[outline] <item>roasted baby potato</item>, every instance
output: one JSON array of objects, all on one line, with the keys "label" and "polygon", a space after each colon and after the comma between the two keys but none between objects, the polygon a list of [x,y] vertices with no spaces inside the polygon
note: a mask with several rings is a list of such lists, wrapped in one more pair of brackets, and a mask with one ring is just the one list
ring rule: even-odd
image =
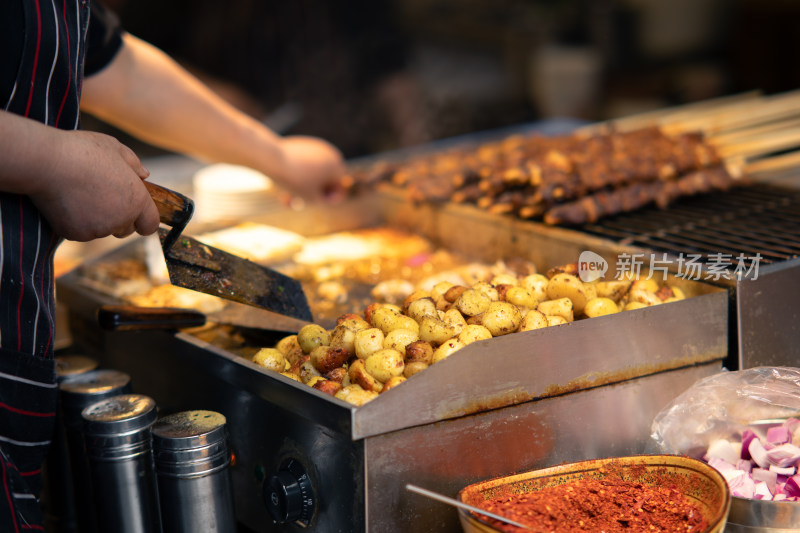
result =
[{"label": "roasted baby potato", "polygon": [[627,293],[631,286],[632,282],[629,280],[611,280],[607,281],[599,281],[594,284],[597,293],[597,297],[608,298],[616,302],[620,302]]},{"label": "roasted baby potato", "polygon": [[547,299],[547,287],[549,283],[549,279],[545,276],[541,274],[532,274],[525,277],[520,281],[519,286],[529,290],[533,296],[538,301],[542,301]]},{"label": "roasted baby potato", "polygon": [[309,359],[300,364],[299,371],[299,375],[303,383],[308,383],[312,378],[317,377],[321,377],[321,374],[316,368],[311,361],[309,356]]},{"label": "roasted baby potato", "polygon": [[522,319],[519,327],[519,331],[526,331],[543,328],[549,325],[546,315],[537,310],[530,310]]},{"label": "roasted baby potato", "polygon": [[637,301],[629,301],[629,302],[625,304],[624,309],[626,311],[634,310],[649,307],[650,305],[646,303],[644,303]]},{"label": "roasted baby potato", "polygon": [[453,308],[443,313],[442,320],[447,325],[452,327],[455,335],[459,334],[467,324],[465,318],[458,309]]},{"label": "roasted baby potato", "polygon": [[638,279],[633,281],[630,287],[630,290],[641,290],[655,293],[660,289],[658,282],[653,278],[649,279]]},{"label": "roasted baby potato", "polygon": [[631,288],[627,297],[628,303],[633,302],[638,302],[648,306],[661,304],[662,301],[654,292],[646,290],[643,288]]},{"label": "roasted baby potato", "polygon": [[473,290],[477,290],[484,293],[492,301],[497,301],[501,298],[497,289],[493,284],[486,282],[477,282],[472,287]]},{"label": "roasted baby potato", "polygon": [[278,341],[275,348],[279,350],[284,356],[294,349],[299,348],[299,344],[297,340],[297,334],[287,336]]},{"label": "roasted baby potato", "polygon": [[405,347],[405,360],[407,364],[417,362],[424,363],[426,366],[432,364],[433,352],[434,351],[432,345],[426,341],[416,340]]},{"label": "roasted baby potato", "polygon": [[365,390],[378,393],[383,389],[383,383],[367,372],[364,360],[358,359],[351,364],[348,370],[348,374],[351,384],[355,384]]},{"label": "roasted baby potato", "polygon": [[389,321],[387,325],[388,329],[385,333],[388,334],[397,329],[407,330],[418,333],[419,329],[419,323],[411,317],[402,314]]},{"label": "roasted baby potato", "polygon": [[485,326],[477,324],[470,324],[465,327],[458,336],[457,339],[465,346],[473,342],[492,338],[492,334]]},{"label": "roasted baby potato", "polygon": [[571,299],[566,297],[557,299],[544,301],[539,303],[537,310],[546,315],[550,315],[561,316],[566,322],[572,322],[574,318],[573,309],[573,303]]},{"label": "roasted baby potato", "polygon": [[379,393],[372,391],[368,391],[356,384],[352,384],[344,388],[335,393],[335,397],[356,406],[360,406],[377,397]]},{"label": "roasted baby potato", "polygon": [[463,291],[454,304],[457,309],[463,314],[467,316],[474,316],[484,312],[492,301],[490,297],[485,292],[475,289],[468,289]]},{"label": "roasted baby potato", "polygon": [[400,316],[402,316],[400,312],[390,307],[382,307],[374,311],[372,315],[371,325],[382,330],[384,334],[391,330],[396,319]]},{"label": "roasted baby potato", "polygon": [[447,340],[443,343],[434,351],[433,356],[433,363],[438,362],[448,357],[455,352],[459,350],[465,346],[461,341],[456,338]]},{"label": "roasted baby potato", "polygon": [[331,338],[329,346],[336,349],[340,349],[344,350],[350,354],[355,354],[355,349],[354,345],[357,332],[342,324],[340,324],[333,329],[331,333]]},{"label": "roasted baby potato", "polygon": [[280,374],[286,377],[301,383],[303,382],[298,374],[286,371],[287,372],[280,372]]},{"label": "roasted baby potato", "polygon": [[407,379],[403,376],[394,376],[387,381],[384,385],[384,389],[380,392],[385,392],[390,389],[400,384]]},{"label": "roasted baby potato", "polygon": [[368,373],[380,381],[384,383],[394,376],[398,376],[403,374],[404,366],[404,359],[402,354],[396,350],[392,349],[382,349],[369,356],[365,361],[365,367]]},{"label": "roasted baby potato", "polygon": [[[405,358],[406,350],[406,346],[414,342],[419,340],[418,332],[406,329],[396,329],[389,332],[385,337],[383,347],[393,349],[401,353]],[[409,316],[408,318],[413,321]]]},{"label": "roasted baby potato", "polygon": [[564,317],[557,315],[547,315],[548,327],[551,326],[559,325],[568,323],[568,322]]},{"label": "roasted baby potato", "polygon": [[283,354],[277,348],[262,348],[252,357],[252,361],[257,364],[270,370],[281,372],[287,370],[286,365],[287,362]]},{"label": "roasted baby potato", "polygon": [[499,336],[515,332],[521,323],[522,317],[518,307],[510,303],[497,301],[498,302],[492,302],[482,316],[481,324],[491,332],[492,336]]},{"label": "roasted baby potato", "polygon": [[404,377],[409,378],[419,372],[428,368],[429,365],[423,362],[419,361],[414,361],[406,364],[403,373]]},{"label": "roasted baby potato", "polygon": [[556,300],[564,298],[569,298],[572,302],[573,312],[578,315],[582,313],[587,301],[591,298],[591,294],[588,288],[578,277],[565,273],[558,273],[551,278],[547,286],[547,297],[551,300]]},{"label": "roasted baby potato", "polygon": [[354,348],[356,356],[360,359],[365,359],[377,351],[383,348],[385,337],[382,331],[378,328],[371,328],[357,332],[354,342]]},{"label": "roasted baby potato", "polygon": [[424,317],[438,317],[437,307],[432,298],[427,298],[421,298],[414,301],[409,304],[407,313],[409,317],[420,323]]},{"label": "roasted baby potato", "polygon": [[512,274],[497,274],[490,280],[490,284],[495,286],[503,284],[508,285],[514,286],[518,285],[519,281],[517,276]]},{"label": "roasted baby potato", "polygon": [[612,314],[619,312],[620,310],[617,304],[610,298],[597,297],[588,301],[584,309],[584,314],[590,318]]},{"label": "roasted baby potato", "polygon": [[436,346],[453,337],[454,333],[454,328],[438,318],[424,317],[420,323],[419,336],[420,340],[426,341]]},{"label": "roasted baby potato", "polygon": [[532,291],[523,287],[515,286],[507,290],[505,294],[505,301],[506,301],[519,307],[524,307],[532,309],[536,308],[538,304],[538,300],[534,295]]},{"label": "roasted baby potato", "polygon": [[454,285],[444,293],[444,299],[450,303],[455,303],[464,291],[469,288],[464,286],[458,285]]},{"label": "roasted baby potato", "polygon": [[351,357],[352,353],[342,349],[337,349],[330,346],[318,346],[309,354],[311,363],[320,375],[326,374],[334,369],[342,366]]},{"label": "roasted baby potato", "polygon": [[330,345],[330,334],[326,329],[319,325],[315,324],[309,324],[300,329],[297,335],[297,340],[304,353],[309,354],[316,346]]},{"label": "roasted baby potato", "polygon": [[334,396],[338,391],[342,389],[342,385],[340,383],[326,379],[322,377],[314,377],[306,384],[329,395]]}]

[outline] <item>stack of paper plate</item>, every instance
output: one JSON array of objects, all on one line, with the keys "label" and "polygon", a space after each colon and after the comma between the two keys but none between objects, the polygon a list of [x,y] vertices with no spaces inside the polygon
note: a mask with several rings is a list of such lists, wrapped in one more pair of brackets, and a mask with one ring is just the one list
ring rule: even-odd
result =
[{"label": "stack of paper plate", "polygon": [[214,164],[199,170],[193,177],[193,190],[195,205],[195,218],[207,222],[240,221],[280,205],[278,194],[278,190],[271,179],[263,174],[247,167],[225,164]]}]

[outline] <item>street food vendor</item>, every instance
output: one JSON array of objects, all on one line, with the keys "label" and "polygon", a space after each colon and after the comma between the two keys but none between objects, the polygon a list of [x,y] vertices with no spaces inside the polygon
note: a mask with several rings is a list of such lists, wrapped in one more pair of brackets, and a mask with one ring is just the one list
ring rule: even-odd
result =
[{"label": "street food vendor", "polygon": [[287,189],[311,198],[319,195],[345,171],[342,156],[334,146],[316,137],[281,137],[224,102],[162,52],[120,29],[113,15],[90,0],[47,2],[36,0],[8,0],[0,5],[0,248],[0,531],[43,530],[38,498],[41,487],[41,466],[52,436],[57,393],[53,346],[55,322],[53,255],[61,239],[84,241],[111,235],[152,234],[158,227],[159,215],[142,181],[150,175],[133,151],[110,136],[80,130],[79,108],[155,145],[208,160],[249,166],[266,174]]}]

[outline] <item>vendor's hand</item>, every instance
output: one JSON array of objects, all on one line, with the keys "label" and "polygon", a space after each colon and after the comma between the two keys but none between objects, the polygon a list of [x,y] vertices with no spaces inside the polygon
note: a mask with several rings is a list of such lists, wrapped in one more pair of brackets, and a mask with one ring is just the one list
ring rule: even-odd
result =
[{"label": "vendor's hand", "polygon": [[60,137],[55,144],[56,150],[49,177],[39,189],[30,194],[31,199],[58,234],[69,240],[86,241],[111,235],[123,237],[135,232],[145,235],[155,232],[159,224],[159,215],[155,205],[142,181],[150,175],[133,151],[112,137],[94,132],[57,130]]},{"label": "vendor's hand", "polygon": [[338,149],[328,142],[318,138],[303,136],[291,136],[281,139],[281,143],[286,171],[281,184],[289,190],[306,198],[315,199],[338,200],[341,196],[340,181],[346,170],[342,154]]}]

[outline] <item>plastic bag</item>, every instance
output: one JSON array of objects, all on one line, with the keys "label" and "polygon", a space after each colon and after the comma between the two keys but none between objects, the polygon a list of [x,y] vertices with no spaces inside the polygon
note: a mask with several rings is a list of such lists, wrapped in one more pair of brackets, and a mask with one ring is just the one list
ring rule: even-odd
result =
[{"label": "plastic bag", "polygon": [[659,412],[652,424],[652,438],[660,453],[682,454],[700,458],[713,440],[739,438],[746,427],[757,421],[788,418],[800,414],[800,368],[788,367],[758,367],[739,371],[725,371],[700,380]]}]

